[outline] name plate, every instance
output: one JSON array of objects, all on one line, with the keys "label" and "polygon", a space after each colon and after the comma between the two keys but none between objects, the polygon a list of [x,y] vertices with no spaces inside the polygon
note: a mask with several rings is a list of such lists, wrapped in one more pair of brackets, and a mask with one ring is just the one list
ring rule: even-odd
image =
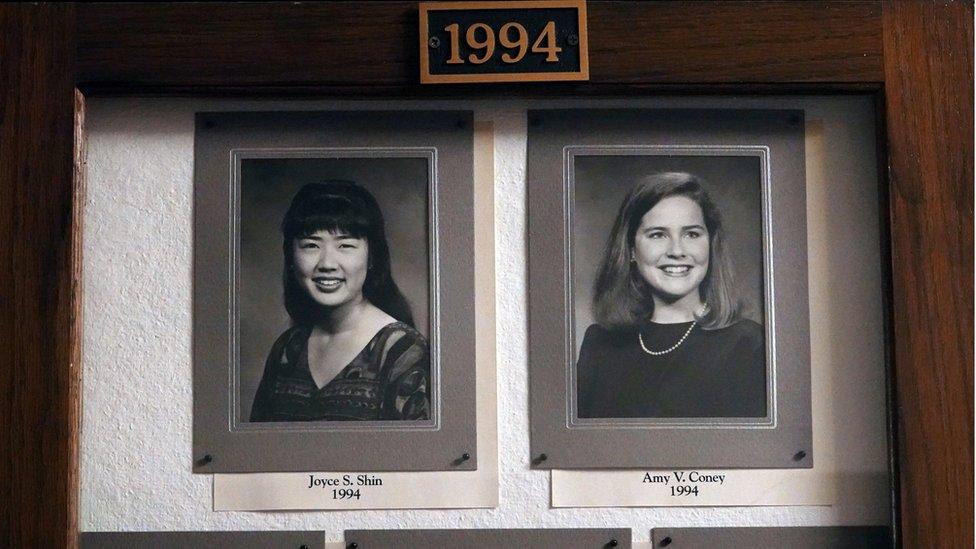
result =
[{"label": "name plate", "polygon": [[420,2],[420,83],[454,83],[589,80],[586,26],[586,8],[584,0],[546,0],[521,2]]},{"label": "name plate", "polygon": [[[670,507],[743,506],[775,506],[800,505],[815,506],[845,504],[862,505],[858,502],[874,502],[877,490],[865,492],[854,483],[846,483],[837,475],[812,469],[732,470],[555,470],[551,472],[552,507]],[[875,486],[883,497],[883,477]]]},{"label": "name plate", "polygon": [[383,509],[490,508],[497,505],[497,476],[493,464],[487,464],[486,471],[412,472],[390,472],[368,473],[346,472],[215,474],[213,482],[213,511],[277,511]]}]

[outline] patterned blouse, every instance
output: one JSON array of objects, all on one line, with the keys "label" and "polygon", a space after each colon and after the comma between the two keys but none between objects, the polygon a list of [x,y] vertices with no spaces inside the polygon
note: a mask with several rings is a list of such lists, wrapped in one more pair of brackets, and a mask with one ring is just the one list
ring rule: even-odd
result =
[{"label": "patterned blouse", "polygon": [[347,366],[321,389],[312,378],[307,360],[307,344],[312,328],[308,326],[295,326],[283,333],[274,344],[266,362],[264,374],[257,391],[251,413],[251,422],[371,420],[425,420],[429,418],[430,380],[429,347],[424,337],[406,323],[394,322],[382,328]]}]

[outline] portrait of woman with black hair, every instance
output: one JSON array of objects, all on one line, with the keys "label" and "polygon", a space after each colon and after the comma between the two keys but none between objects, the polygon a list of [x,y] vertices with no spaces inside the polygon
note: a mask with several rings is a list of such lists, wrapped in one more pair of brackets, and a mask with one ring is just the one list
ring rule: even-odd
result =
[{"label": "portrait of woman with black hair", "polygon": [[271,346],[251,410],[251,422],[427,420],[430,416],[430,355],[427,340],[415,329],[410,307],[394,280],[383,217],[377,201],[367,189],[352,182],[336,180],[305,185],[295,194],[281,224],[282,241],[284,305],[292,324]]},{"label": "portrait of woman with black hair", "polygon": [[594,285],[593,316],[596,322],[587,328],[577,359],[577,410],[579,418],[763,418],[767,413],[764,333],[759,323],[740,317],[731,262],[724,247],[722,216],[699,177],[683,172],[661,172],[643,178],[629,191],[618,211]]}]

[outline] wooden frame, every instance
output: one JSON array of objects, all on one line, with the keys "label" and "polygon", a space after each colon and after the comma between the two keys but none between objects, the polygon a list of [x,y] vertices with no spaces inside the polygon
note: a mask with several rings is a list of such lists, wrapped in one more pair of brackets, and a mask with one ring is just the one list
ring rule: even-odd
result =
[{"label": "wooden frame", "polygon": [[[971,1],[795,1],[755,2],[730,0],[715,2],[592,2],[588,5],[591,81],[584,83],[420,87],[417,83],[416,2],[377,2],[230,4],[8,4],[0,7],[0,83],[0,309],[0,338],[5,350],[0,368],[0,495],[0,545],[70,547],[77,545],[78,433],[80,426],[80,274],[85,96],[93,94],[321,94],[333,96],[472,97],[584,94],[861,92],[876,95],[883,149],[885,253],[890,258],[888,291],[894,535],[902,546],[970,546],[973,542],[973,8]],[[368,39],[369,48],[349,46]]]}]

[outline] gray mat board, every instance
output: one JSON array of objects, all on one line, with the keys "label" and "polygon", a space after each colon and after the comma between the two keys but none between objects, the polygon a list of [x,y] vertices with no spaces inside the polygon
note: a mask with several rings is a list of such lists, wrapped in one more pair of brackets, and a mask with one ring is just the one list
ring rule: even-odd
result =
[{"label": "gray mat board", "polygon": [[627,549],[631,548],[631,530],[627,528],[609,529],[489,529],[469,530],[465,529],[417,530],[346,530],[345,535],[346,547],[355,542],[357,549],[397,548],[404,549],[450,548],[455,549],[500,549],[519,548],[550,549],[602,549],[606,548]]},{"label": "gray mat board", "polygon": [[[809,319],[806,246],[805,163],[802,110],[675,109],[529,110],[528,174],[530,430],[533,468],[809,468],[813,466],[810,382]],[[568,205],[564,164],[568,148],[652,146],[683,149],[716,146],[730,147],[768,147],[771,176],[770,193],[771,212],[772,276],[776,299],[766,305],[774,335],[766,350],[773,353],[775,373],[775,425],[735,427],[710,425],[666,426],[622,421],[605,425],[573,425],[567,382],[568,368],[575,368],[570,328],[573,305],[566,281],[570,246],[564,228]]]},{"label": "gray mat board", "polygon": [[325,542],[325,532],[317,531],[249,532],[245,531],[227,532],[199,532],[83,532],[80,536],[80,549],[208,549],[225,548],[248,549],[285,548],[299,549],[303,547],[310,549],[323,549]]},{"label": "gray mat board", "polygon": [[724,549],[867,549],[892,547],[891,530],[886,526],[838,526],[836,527],[743,527],[721,528],[656,528],[652,530],[651,539],[655,548],[664,547],[671,549],[687,549],[707,547],[720,547]]},{"label": "gray mat board", "polygon": [[[254,112],[198,113],[195,139],[193,297],[193,390],[194,398],[193,455],[187,457],[196,473],[477,470],[474,322],[474,271],[470,259],[473,249],[473,113],[469,111],[330,111],[326,112]],[[308,422],[235,426],[228,379],[235,348],[232,315],[234,304],[230,281],[235,279],[230,215],[234,197],[229,170],[233,150],[250,149],[297,151],[332,148],[357,149],[435,149],[434,203],[439,204],[434,224],[437,236],[432,252],[437,256],[438,295],[432,297],[431,365],[439,364],[439,377],[433,386],[435,421],[386,425],[340,422]]]}]

